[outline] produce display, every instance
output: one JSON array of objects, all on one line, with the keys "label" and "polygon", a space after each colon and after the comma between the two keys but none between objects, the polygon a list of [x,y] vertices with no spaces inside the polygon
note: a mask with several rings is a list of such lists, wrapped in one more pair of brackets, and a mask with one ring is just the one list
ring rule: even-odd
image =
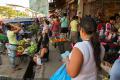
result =
[{"label": "produce display", "polygon": [[63,37],[51,37],[50,40],[50,42],[54,43],[63,42],[67,41],[67,39]]},{"label": "produce display", "polygon": [[17,54],[22,55],[22,54],[24,51],[24,47],[22,46],[18,46],[17,49]]},{"label": "produce display", "polygon": [[32,56],[36,51],[37,49],[37,44],[34,42],[30,41],[26,39],[24,39],[19,41],[18,40],[17,52],[17,56],[19,56],[25,54]]},{"label": "produce display", "polygon": [[27,42],[24,40],[20,40],[19,42],[18,40],[18,45],[24,46],[23,45]]},{"label": "produce display", "polygon": [[31,42],[31,46],[28,47],[27,50],[28,48],[28,52],[30,55],[34,54],[37,50],[37,44],[33,42]]}]

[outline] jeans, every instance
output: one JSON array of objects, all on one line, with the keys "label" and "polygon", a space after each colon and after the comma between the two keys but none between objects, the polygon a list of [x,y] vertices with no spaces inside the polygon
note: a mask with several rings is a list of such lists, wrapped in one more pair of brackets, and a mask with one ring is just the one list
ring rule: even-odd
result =
[{"label": "jeans", "polygon": [[110,72],[110,80],[120,80],[120,59],[117,59],[114,63]]},{"label": "jeans", "polygon": [[18,48],[14,45],[11,45],[10,44],[6,45],[6,46],[8,53],[9,58],[12,68],[15,68],[16,65],[15,64],[16,52],[16,48]]},{"label": "jeans", "polygon": [[4,51],[4,45],[1,41],[0,43],[0,53],[1,55]]}]

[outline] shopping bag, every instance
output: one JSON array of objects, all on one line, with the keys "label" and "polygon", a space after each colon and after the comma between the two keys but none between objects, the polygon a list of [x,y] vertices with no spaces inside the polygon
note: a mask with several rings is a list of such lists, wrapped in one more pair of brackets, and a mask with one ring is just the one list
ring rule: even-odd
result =
[{"label": "shopping bag", "polygon": [[67,74],[66,67],[65,68],[66,64],[63,64],[53,75],[50,79],[51,80],[71,80],[71,77]]}]

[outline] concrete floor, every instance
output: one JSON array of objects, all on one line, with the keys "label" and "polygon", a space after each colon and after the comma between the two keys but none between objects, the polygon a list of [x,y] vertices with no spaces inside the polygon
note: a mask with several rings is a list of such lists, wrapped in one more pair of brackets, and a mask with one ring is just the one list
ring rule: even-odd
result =
[{"label": "concrete floor", "polygon": [[[10,63],[9,63],[9,59],[7,54],[1,55],[1,58],[2,58],[2,65],[0,65],[0,78],[2,77],[8,77],[13,79],[19,80],[19,79],[23,79],[23,77],[27,69],[29,63],[29,58],[28,57],[23,61],[23,59],[17,58],[16,61],[20,65],[18,67],[22,69],[14,72],[14,73],[10,65]],[[1,80],[1,79],[0,80]],[[6,80],[6,79],[5,79]],[[9,80],[9,79],[8,80]]]}]

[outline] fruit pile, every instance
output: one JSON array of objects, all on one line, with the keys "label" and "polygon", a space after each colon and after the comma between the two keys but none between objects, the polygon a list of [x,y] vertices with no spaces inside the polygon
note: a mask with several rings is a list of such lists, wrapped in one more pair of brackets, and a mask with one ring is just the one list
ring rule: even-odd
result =
[{"label": "fruit pile", "polygon": [[63,38],[59,38],[61,39],[55,39],[52,41],[56,43],[59,42],[63,42],[67,41]]},{"label": "fruit pile", "polygon": [[54,43],[63,42],[68,41],[64,38],[50,38],[50,42]]},{"label": "fruit pile", "polygon": [[21,46],[22,46],[27,42],[24,40],[20,40],[19,42],[18,40],[18,45]]},{"label": "fruit pile", "polygon": [[31,42],[27,40],[22,40],[18,41],[17,54],[17,56],[24,55],[22,54],[27,54],[31,56],[31,55],[35,53],[37,49],[37,44],[36,43],[31,41]]},{"label": "fruit pile", "polygon": [[25,50],[23,46],[18,46],[17,49],[17,56],[22,55],[22,54],[24,51]]},{"label": "fruit pile", "polygon": [[20,40],[19,42],[18,40],[17,52],[17,56],[22,55],[22,53],[23,53],[25,49],[24,46],[26,42],[24,41],[26,40]]}]

